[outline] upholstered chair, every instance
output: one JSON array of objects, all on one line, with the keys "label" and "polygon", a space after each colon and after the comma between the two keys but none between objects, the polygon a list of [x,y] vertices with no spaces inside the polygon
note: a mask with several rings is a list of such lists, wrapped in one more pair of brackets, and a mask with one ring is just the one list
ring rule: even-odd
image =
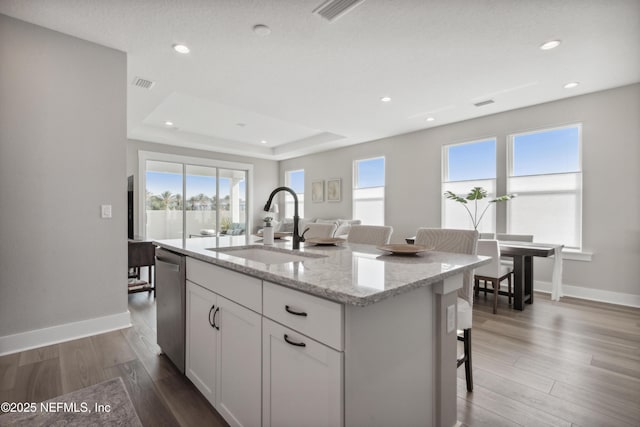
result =
[{"label": "upholstered chair", "polygon": [[[457,318],[458,340],[464,343],[464,355],[458,358],[457,364],[459,368],[464,363],[467,389],[469,392],[473,391],[471,345],[472,311],[474,291],[472,282],[473,271],[463,272],[463,287],[458,291],[457,308]],[[474,230],[441,229],[419,228],[416,234],[415,244],[422,245],[437,251],[466,254],[475,255],[477,250],[478,232]]]},{"label": "upholstered chair", "polygon": [[300,232],[304,237],[305,239],[314,238],[329,238],[333,237],[337,227],[336,223],[310,223],[305,225],[305,228]]},{"label": "upholstered chair", "polygon": [[480,280],[484,281],[485,285],[485,295],[487,291],[485,283],[490,282],[493,287],[494,300],[493,305],[493,313],[496,314],[497,312],[498,297],[500,292],[500,284],[504,279],[508,279],[508,292],[509,304],[511,304],[512,292],[512,282],[513,268],[509,266],[500,264],[500,253],[499,242],[496,240],[478,240],[477,254],[480,255],[492,257],[491,263],[487,264],[475,269],[474,287],[476,296],[478,295],[480,288]]},{"label": "upholstered chair", "polygon": [[351,225],[347,239],[348,243],[354,243],[376,245],[384,245],[389,243],[393,228],[389,226],[361,225]]}]

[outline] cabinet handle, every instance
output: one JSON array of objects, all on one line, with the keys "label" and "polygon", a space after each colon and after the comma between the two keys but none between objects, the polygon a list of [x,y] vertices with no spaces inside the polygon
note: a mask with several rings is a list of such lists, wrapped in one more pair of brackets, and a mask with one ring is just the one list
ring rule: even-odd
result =
[{"label": "cabinet handle", "polygon": [[302,347],[306,347],[306,344],[303,342],[296,342],[292,341],[289,339],[287,334],[284,334],[284,340],[288,343],[295,346]]},{"label": "cabinet handle", "polygon": [[212,311],[214,311],[215,307],[215,305],[212,305],[209,311],[208,315],[208,319],[210,326],[215,327],[215,323],[214,325],[215,319],[215,314],[214,312],[213,322],[212,319]]},{"label": "cabinet handle", "polygon": [[217,315],[219,311],[219,307],[217,307],[214,312],[213,315],[213,325],[212,325],[215,329],[220,330],[219,325],[216,324],[216,315]]},{"label": "cabinet handle", "polygon": [[301,312],[292,310],[289,305],[285,305],[285,310],[289,313],[294,315],[306,317],[307,315],[307,313],[305,312]]}]

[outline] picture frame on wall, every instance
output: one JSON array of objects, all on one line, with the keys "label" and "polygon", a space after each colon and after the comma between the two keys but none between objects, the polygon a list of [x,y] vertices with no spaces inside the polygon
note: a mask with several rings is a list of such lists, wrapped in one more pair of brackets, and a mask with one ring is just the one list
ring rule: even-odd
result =
[{"label": "picture frame on wall", "polygon": [[341,202],[341,178],[335,178],[333,179],[327,179],[327,202]]},{"label": "picture frame on wall", "polygon": [[312,202],[316,203],[323,202],[324,200],[324,180],[316,180],[311,182],[311,190]]}]

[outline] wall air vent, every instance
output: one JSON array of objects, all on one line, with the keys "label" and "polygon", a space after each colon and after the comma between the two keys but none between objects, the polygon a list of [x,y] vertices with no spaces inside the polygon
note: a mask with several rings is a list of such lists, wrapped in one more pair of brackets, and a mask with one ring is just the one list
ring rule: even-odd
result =
[{"label": "wall air vent", "polygon": [[155,84],[155,82],[139,77],[135,77],[132,83],[133,86],[139,87],[145,89],[152,89]]},{"label": "wall air vent", "polygon": [[487,100],[486,100],[475,103],[473,104],[477,107],[485,106],[486,105],[493,104],[495,101],[491,99]]},{"label": "wall air vent", "polygon": [[317,14],[324,18],[330,22],[332,22],[343,16],[350,11],[360,4],[366,0],[328,0],[313,10],[313,14]]}]

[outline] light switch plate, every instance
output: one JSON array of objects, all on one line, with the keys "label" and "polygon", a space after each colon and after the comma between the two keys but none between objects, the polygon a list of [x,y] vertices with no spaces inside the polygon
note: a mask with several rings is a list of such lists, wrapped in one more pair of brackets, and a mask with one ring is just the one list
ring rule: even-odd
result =
[{"label": "light switch plate", "polygon": [[112,218],[112,205],[101,205],[101,218]]},{"label": "light switch plate", "polygon": [[447,307],[447,333],[451,333],[456,327],[456,309],[455,305],[451,305]]}]

